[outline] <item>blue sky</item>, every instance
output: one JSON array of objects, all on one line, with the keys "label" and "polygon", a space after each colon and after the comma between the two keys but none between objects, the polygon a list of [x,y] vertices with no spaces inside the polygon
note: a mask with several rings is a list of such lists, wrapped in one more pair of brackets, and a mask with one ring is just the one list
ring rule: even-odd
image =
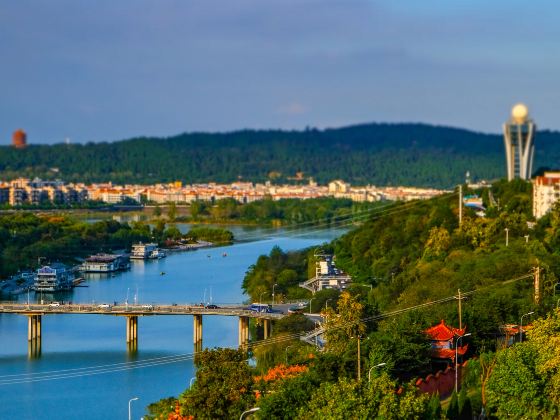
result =
[{"label": "blue sky", "polygon": [[94,1],[66,0],[0,0],[0,144],[8,144],[15,128],[24,127],[31,143],[55,143],[69,137],[73,142],[117,140],[142,135],[168,136],[187,131],[225,131],[247,128],[276,128],[333,127],[364,122],[421,122],[462,127],[483,132],[499,132],[514,102],[525,101],[540,128],[559,129],[560,89],[560,1],[511,1],[319,0],[98,0]]}]

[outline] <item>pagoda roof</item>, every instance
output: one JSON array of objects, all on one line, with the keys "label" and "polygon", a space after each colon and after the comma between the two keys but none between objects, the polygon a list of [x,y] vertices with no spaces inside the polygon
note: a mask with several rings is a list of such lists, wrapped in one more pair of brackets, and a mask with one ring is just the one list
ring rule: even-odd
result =
[{"label": "pagoda roof", "polygon": [[[456,355],[455,349],[432,349],[432,354],[431,354],[433,358],[444,359],[449,359],[454,360],[455,358],[455,353]],[[458,356],[462,356],[466,353],[468,348],[468,344],[465,345],[457,348],[457,354]]]},{"label": "pagoda roof", "polygon": [[454,336],[462,336],[465,334],[466,328],[459,329],[451,327],[445,324],[444,320],[441,320],[440,324],[438,324],[425,330],[426,334],[428,334],[433,341],[447,341],[451,340]]}]

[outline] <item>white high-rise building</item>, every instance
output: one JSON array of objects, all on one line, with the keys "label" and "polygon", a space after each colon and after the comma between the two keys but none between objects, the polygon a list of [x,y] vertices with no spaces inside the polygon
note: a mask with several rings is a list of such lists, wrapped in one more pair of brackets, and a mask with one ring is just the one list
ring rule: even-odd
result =
[{"label": "white high-rise building", "polygon": [[508,180],[512,180],[518,178],[526,180],[530,179],[533,167],[534,149],[534,139],[536,130],[536,126],[533,121],[529,118],[528,108],[524,104],[520,103],[512,107],[511,119],[504,124],[504,140],[506,155],[507,172]]},{"label": "white high-rise building", "polygon": [[548,213],[555,203],[560,200],[560,172],[546,172],[541,176],[537,176],[533,181],[533,214],[536,219],[538,219]]}]

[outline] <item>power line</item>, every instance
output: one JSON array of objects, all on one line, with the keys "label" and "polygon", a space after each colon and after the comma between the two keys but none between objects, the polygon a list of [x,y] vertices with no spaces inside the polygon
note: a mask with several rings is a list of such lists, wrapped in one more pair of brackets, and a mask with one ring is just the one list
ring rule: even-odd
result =
[{"label": "power line", "polygon": [[[428,200],[414,200],[401,204],[397,202],[392,202],[378,207],[351,213],[351,212],[344,216],[337,216],[333,219],[341,219],[343,220],[333,221],[329,218],[321,219],[327,222],[317,224],[317,222],[322,220],[310,221],[282,226],[280,229],[268,228],[273,233],[279,233],[281,234],[287,231],[291,231],[300,229],[300,227],[307,224],[312,224],[308,227],[313,231],[316,231],[318,227],[324,226],[327,227],[340,227],[335,224],[342,222],[347,222],[354,219],[362,219],[369,215],[375,216],[379,217],[383,215],[390,215],[394,211],[400,212],[405,211],[416,206],[423,205],[429,202],[442,199],[447,199],[457,194],[458,193],[451,193],[447,194],[443,194]],[[252,236],[245,236],[243,240],[251,239],[253,237],[262,237],[263,233],[262,231]],[[278,231],[282,229],[282,233]]]},{"label": "power line", "polygon": [[171,358],[187,356],[193,355],[190,353],[186,353],[184,354],[178,354],[140,360],[128,362],[122,362],[118,363],[78,368],[65,369],[36,373],[14,374],[4,375],[0,375],[0,380],[11,377],[46,374],[54,374],[61,373],[74,372],[86,370],[91,369],[102,369],[110,367],[122,366],[126,366],[141,363],[146,363],[164,360]]},{"label": "power line", "polygon": [[[195,353],[187,353],[154,358],[138,361],[71,369],[25,374],[16,374],[0,376],[0,386],[53,380],[76,378],[132,370],[188,361],[194,359]],[[452,302],[456,299],[456,295],[452,295],[443,298],[380,314],[345,323],[332,329],[340,329],[355,325],[359,322],[365,322],[384,319],[400,315],[404,313],[444,303]],[[255,341],[245,344],[245,347],[254,349],[259,347],[296,340],[308,334],[308,332],[299,332]],[[492,287],[511,283],[531,277],[531,274],[521,276],[507,280],[498,284],[487,286],[483,288],[469,291],[461,294],[463,296],[468,296]]]},{"label": "power line", "polygon": [[0,386],[7,385],[25,383],[46,381],[62,379],[66,379],[83,377],[96,375],[113,373],[121,371],[126,371],[136,369],[145,368],[169,364],[172,363],[185,362],[192,359],[194,356],[188,356],[178,357],[171,359],[148,363],[141,364],[130,366],[124,366],[107,369],[94,369],[83,372],[77,372],[64,374],[50,375],[45,375],[37,377],[31,377],[18,379],[16,378],[12,379],[0,380]]}]

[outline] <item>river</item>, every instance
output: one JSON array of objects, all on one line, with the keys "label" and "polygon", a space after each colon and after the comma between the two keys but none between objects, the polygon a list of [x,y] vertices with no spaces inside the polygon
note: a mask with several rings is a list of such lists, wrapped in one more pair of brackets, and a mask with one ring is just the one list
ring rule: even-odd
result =
[{"label": "river", "polygon": [[[42,356],[36,360],[27,357],[27,317],[2,313],[0,317],[0,419],[126,419],[128,415],[128,401],[134,397],[140,398],[132,403],[133,419],[141,418],[148,404],[169,396],[176,396],[186,389],[195,373],[191,358],[193,350],[193,322],[191,316],[166,316],[140,317],[138,323],[138,351],[133,356],[126,351],[125,318],[99,315],[43,315],[42,330]],[[90,276],[84,287],[76,288],[68,294],[55,298],[81,302],[112,302],[136,299],[140,303],[189,303],[212,299],[215,304],[243,302],[246,298],[241,292],[241,283],[245,273],[261,254],[267,254],[276,244],[284,250],[293,250],[320,244],[340,235],[341,231],[324,231],[306,234],[280,232],[280,236],[270,237],[268,229],[228,227],[242,241],[231,246],[172,254],[167,258],[156,261],[134,261],[131,270],[112,276]],[[203,347],[237,347],[238,318],[222,316],[205,316],[203,323]],[[25,301],[28,295],[22,295],[18,300]]]}]

